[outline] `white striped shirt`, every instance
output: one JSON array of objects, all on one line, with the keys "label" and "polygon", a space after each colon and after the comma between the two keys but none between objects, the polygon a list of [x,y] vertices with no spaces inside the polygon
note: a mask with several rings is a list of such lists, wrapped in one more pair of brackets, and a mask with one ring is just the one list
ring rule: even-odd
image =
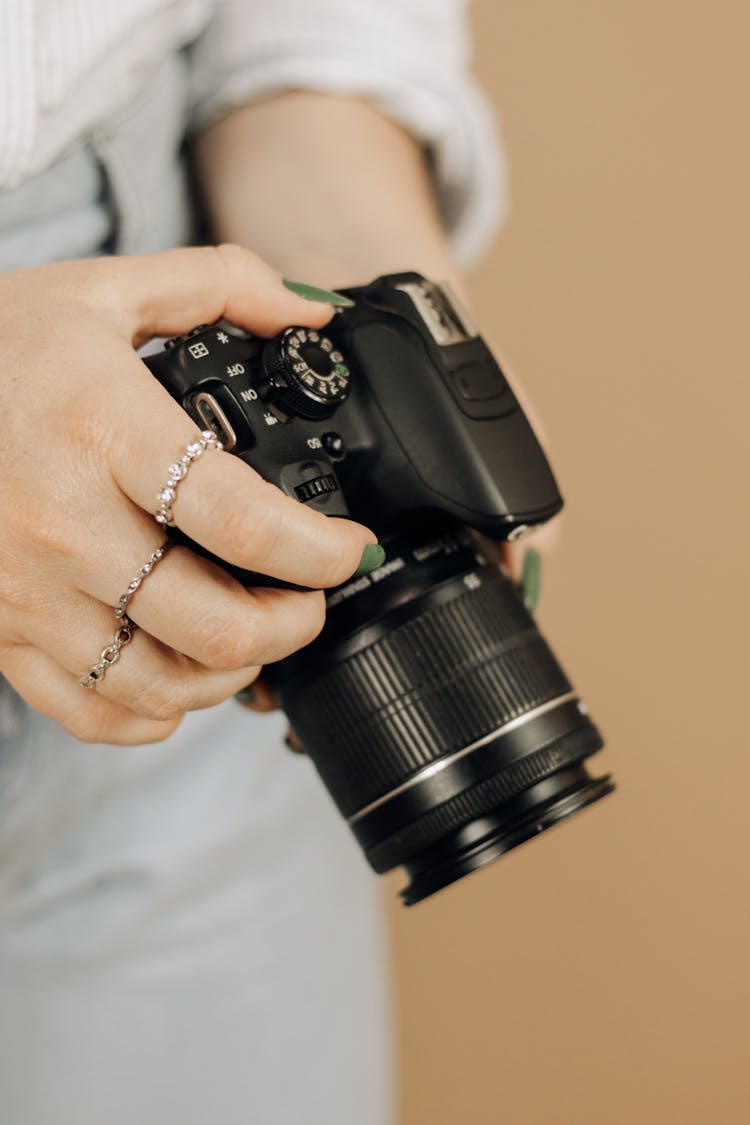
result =
[{"label": "white striped shirt", "polygon": [[12,187],[49,166],[79,140],[128,104],[166,53],[184,48],[190,51],[191,90],[185,121],[193,126],[204,124],[229,108],[291,87],[366,97],[408,129],[431,150],[443,215],[462,257],[471,257],[497,217],[501,193],[500,169],[489,112],[468,71],[464,0],[0,0],[0,189]]}]

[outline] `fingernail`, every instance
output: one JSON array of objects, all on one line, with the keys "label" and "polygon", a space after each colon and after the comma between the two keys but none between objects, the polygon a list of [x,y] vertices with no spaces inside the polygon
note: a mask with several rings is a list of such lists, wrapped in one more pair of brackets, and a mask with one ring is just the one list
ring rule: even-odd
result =
[{"label": "fingernail", "polygon": [[538,604],[541,590],[541,557],[535,549],[528,548],[523,558],[520,591],[525,606],[529,612],[533,612]]},{"label": "fingernail", "polygon": [[324,303],[343,308],[350,308],[354,306],[354,301],[339,293],[288,279],[282,278],[285,287],[303,299],[314,302]]},{"label": "fingernail", "polygon": [[385,551],[381,545],[376,543],[367,545],[364,550],[357,568],[352,577],[357,577],[368,574],[380,567],[385,560]]},{"label": "fingernail", "polygon": [[235,699],[242,704],[250,704],[255,702],[256,697],[254,689],[250,684],[235,694]]}]

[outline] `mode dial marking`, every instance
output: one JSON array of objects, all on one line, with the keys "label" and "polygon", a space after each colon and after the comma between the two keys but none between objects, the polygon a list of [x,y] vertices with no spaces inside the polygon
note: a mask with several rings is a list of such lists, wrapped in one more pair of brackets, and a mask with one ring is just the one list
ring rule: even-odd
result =
[{"label": "mode dial marking", "polygon": [[298,327],[287,329],[264,348],[262,360],[267,383],[263,397],[279,405],[282,410],[312,419],[325,417],[348,396],[351,373],[344,357],[331,340],[312,329]]}]

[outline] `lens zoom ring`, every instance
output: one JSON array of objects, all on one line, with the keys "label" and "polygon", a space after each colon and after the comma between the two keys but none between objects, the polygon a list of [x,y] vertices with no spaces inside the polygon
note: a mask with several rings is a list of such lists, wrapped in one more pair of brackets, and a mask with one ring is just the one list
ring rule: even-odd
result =
[{"label": "lens zoom ring", "polygon": [[295,680],[284,699],[285,709],[343,814],[348,816],[387,792],[436,759],[460,749],[542,703],[572,690],[569,683],[508,580],[484,567],[479,588],[465,588],[450,601],[432,605],[334,667]]},{"label": "lens zoom ring", "polygon": [[440,839],[450,832],[491,811],[557,770],[584,758],[601,747],[601,736],[593,726],[586,731],[578,729],[558,739],[551,745],[511,765],[500,772],[453,797],[366,851],[368,860],[375,871],[382,873]]}]

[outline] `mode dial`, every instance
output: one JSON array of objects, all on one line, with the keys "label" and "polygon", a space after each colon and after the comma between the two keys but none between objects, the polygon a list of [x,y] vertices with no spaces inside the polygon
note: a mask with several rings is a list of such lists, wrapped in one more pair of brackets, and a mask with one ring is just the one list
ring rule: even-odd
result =
[{"label": "mode dial", "polygon": [[350,382],[350,369],[342,354],[330,339],[313,329],[296,327],[286,329],[283,333],[266,344],[262,354],[262,363],[265,379],[261,394],[264,399],[279,406],[282,411],[314,420],[329,416],[348,395]]}]

